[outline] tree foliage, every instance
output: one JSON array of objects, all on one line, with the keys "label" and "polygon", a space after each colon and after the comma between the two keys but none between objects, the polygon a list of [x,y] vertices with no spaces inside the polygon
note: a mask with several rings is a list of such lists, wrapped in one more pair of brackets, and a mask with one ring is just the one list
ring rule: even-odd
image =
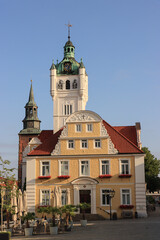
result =
[{"label": "tree foliage", "polygon": [[[9,167],[10,163],[11,162],[7,160],[3,160],[0,156],[0,184],[1,202],[1,214],[2,216],[4,210],[7,218],[7,226],[9,229],[9,222],[10,214],[14,214],[15,212],[15,206],[12,206],[11,203],[11,198],[15,196],[13,195],[19,193],[16,191],[13,194],[13,188],[14,186],[16,190],[17,189],[15,174],[14,175],[15,168],[11,168]],[[3,220],[3,215],[2,218]]]},{"label": "tree foliage", "polygon": [[151,192],[153,192],[160,189],[160,177],[159,179],[158,175],[160,171],[160,160],[159,160],[153,155],[151,153],[147,147],[143,147],[142,149],[145,154],[145,177],[147,185],[147,189]]}]

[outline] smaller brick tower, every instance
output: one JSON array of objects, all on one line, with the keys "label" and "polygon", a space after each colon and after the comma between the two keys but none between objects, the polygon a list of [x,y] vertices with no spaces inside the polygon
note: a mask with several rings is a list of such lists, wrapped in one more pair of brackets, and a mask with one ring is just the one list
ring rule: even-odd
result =
[{"label": "smaller brick tower", "polygon": [[29,99],[26,105],[25,106],[25,117],[23,121],[23,128],[19,133],[19,146],[18,165],[18,180],[19,186],[20,188],[24,187],[20,185],[22,185],[22,166],[23,152],[25,148],[29,142],[32,138],[38,136],[41,131],[40,130],[40,122],[41,122],[38,118],[37,112],[38,107],[35,102],[34,99],[34,97],[32,85],[32,80],[30,90]]}]

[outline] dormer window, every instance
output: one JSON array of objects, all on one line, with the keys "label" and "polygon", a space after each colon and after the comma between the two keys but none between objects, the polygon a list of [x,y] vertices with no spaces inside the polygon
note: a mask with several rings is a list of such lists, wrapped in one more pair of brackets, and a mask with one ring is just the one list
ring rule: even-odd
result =
[{"label": "dormer window", "polygon": [[76,78],[73,82],[72,88],[75,89],[77,89],[77,82]]},{"label": "dormer window", "polygon": [[66,82],[66,89],[70,89],[70,81],[68,79]]}]

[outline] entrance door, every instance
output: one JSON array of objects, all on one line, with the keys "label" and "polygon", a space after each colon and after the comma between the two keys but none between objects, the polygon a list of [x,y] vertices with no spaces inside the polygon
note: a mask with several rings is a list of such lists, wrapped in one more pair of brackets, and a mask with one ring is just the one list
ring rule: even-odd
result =
[{"label": "entrance door", "polygon": [[[80,203],[84,203],[85,202],[91,204],[91,190],[79,190],[80,196]],[[91,208],[89,208],[84,211],[87,213],[91,213]],[[80,213],[82,213],[81,209],[80,208]]]}]

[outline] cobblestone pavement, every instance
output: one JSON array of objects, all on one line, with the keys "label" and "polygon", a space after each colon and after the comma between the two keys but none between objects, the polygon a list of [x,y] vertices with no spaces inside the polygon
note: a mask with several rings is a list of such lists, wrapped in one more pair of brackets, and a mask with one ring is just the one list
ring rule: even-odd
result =
[{"label": "cobblestone pavement", "polygon": [[31,240],[49,239],[60,240],[66,240],[70,239],[75,240],[136,240],[159,240],[160,238],[160,216],[153,217],[151,216],[145,219],[135,219],[111,221],[108,220],[91,222],[88,223],[87,227],[81,227],[80,224],[75,224],[74,227],[71,232],[67,232],[52,236],[50,235],[36,235],[31,237],[17,236],[12,237],[12,240],[21,240],[19,239],[26,240],[24,239]]}]

